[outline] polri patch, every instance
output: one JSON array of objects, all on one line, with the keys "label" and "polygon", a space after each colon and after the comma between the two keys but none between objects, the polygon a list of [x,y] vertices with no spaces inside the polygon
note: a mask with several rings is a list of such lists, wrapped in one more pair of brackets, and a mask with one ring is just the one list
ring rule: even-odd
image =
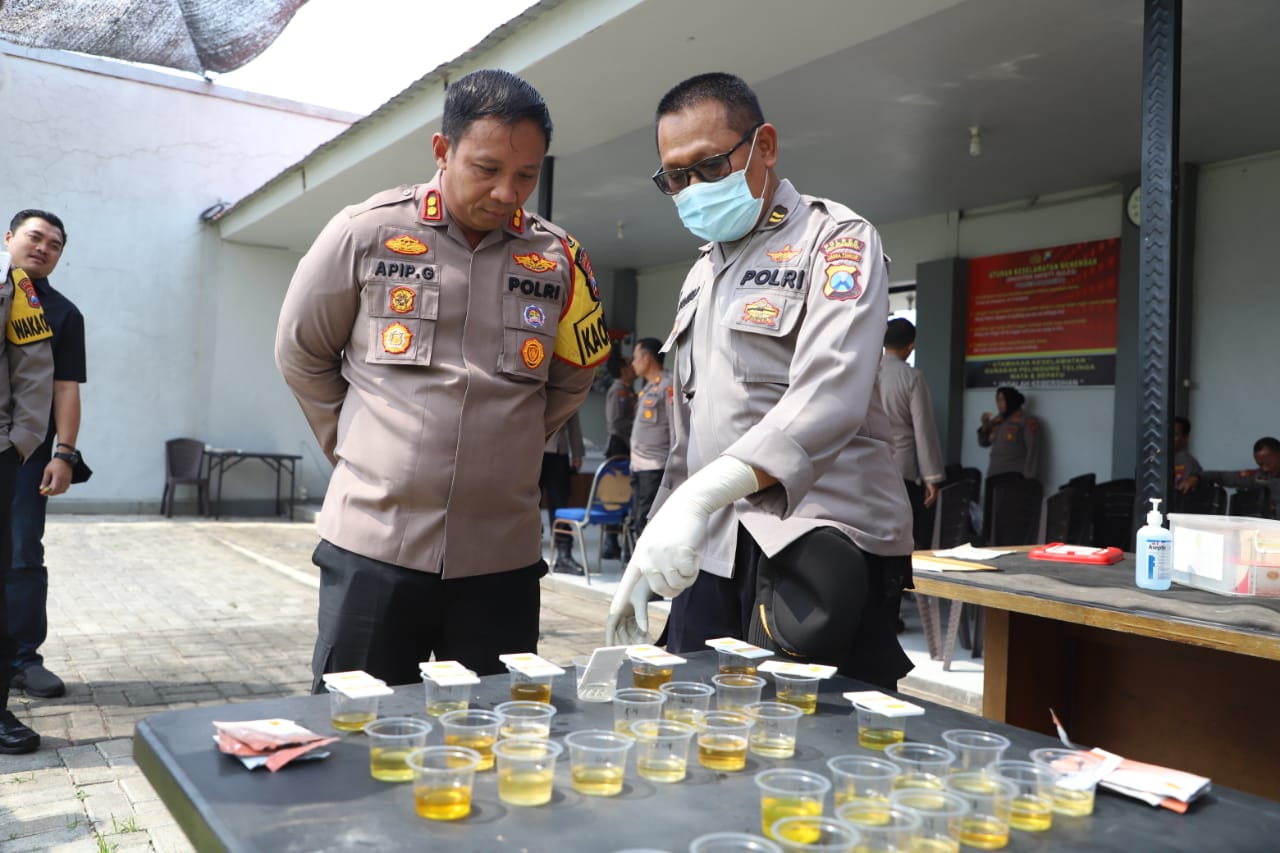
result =
[{"label": "polri patch", "polygon": [[423,242],[408,234],[401,235],[384,241],[384,246],[393,252],[405,255],[420,255],[428,252],[428,248]]},{"label": "polri patch", "polygon": [[537,338],[528,338],[522,345],[520,350],[522,359],[525,365],[530,369],[535,369],[542,363],[545,358],[545,347]]},{"label": "polri patch", "polygon": [[406,326],[399,322],[394,322],[383,329],[381,336],[382,345],[385,352],[396,355],[407,352],[412,342],[412,333]]},{"label": "polri patch", "polygon": [[390,309],[396,313],[403,314],[409,313],[413,311],[416,298],[415,292],[412,288],[405,286],[399,286],[392,289],[390,293]]},{"label": "polri patch", "polygon": [[442,220],[442,207],[440,194],[438,190],[433,189],[428,191],[423,200],[422,217],[426,221],[430,221],[437,222]]},{"label": "polri patch", "polygon": [[745,304],[742,321],[754,325],[777,329],[783,309],[771,303],[765,296]]},{"label": "polri patch", "polygon": [[531,272],[538,273],[551,271],[557,269],[557,264],[555,260],[549,259],[544,257],[539,253],[535,251],[527,254],[514,254],[513,258],[520,266]]},{"label": "polri patch", "polygon": [[546,314],[541,308],[535,305],[529,304],[524,307],[523,312],[523,317],[526,324],[533,328],[538,329],[542,328],[545,324],[546,320]]},{"label": "polri patch", "polygon": [[851,263],[834,263],[827,266],[826,271],[826,280],[823,291],[825,297],[834,300],[856,300],[862,294],[863,290],[860,280],[861,273],[859,268]]}]

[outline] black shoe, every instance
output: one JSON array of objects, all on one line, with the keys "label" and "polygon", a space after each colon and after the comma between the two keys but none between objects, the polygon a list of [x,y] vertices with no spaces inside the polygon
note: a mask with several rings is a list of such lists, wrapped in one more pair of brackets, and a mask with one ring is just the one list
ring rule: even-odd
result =
[{"label": "black shoe", "polygon": [[0,713],[0,753],[7,754],[23,754],[33,752],[40,746],[40,736],[30,728],[17,719],[11,711],[3,710]]},{"label": "black shoe", "polygon": [[603,548],[601,555],[602,559],[620,559],[622,555],[621,547],[615,542],[606,542]]},{"label": "black shoe", "polygon": [[11,687],[21,689],[30,695],[42,698],[53,698],[63,696],[66,691],[65,685],[61,679],[40,664],[34,664],[17,672],[11,677]]},{"label": "black shoe", "polygon": [[571,555],[562,555],[557,558],[554,569],[555,573],[561,573],[570,575],[581,576],[584,574],[583,568]]}]

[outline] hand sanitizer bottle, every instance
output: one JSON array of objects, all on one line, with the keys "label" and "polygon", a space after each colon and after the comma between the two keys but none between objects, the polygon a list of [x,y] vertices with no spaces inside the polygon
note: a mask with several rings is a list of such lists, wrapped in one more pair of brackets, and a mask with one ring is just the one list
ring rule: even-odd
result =
[{"label": "hand sanitizer bottle", "polygon": [[1136,583],[1138,587],[1151,590],[1169,590],[1171,583],[1172,539],[1170,531],[1163,527],[1163,516],[1159,510],[1160,498],[1151,498],[1152,507],[1147,516],[1146,524],[1137,531],[1136,546]]}]

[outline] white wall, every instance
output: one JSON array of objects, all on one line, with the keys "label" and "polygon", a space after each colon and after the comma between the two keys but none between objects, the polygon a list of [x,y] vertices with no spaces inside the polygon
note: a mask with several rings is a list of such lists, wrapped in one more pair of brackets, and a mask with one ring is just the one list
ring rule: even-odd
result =
[{"label": "white wall", "polygon": [[687,273],[696,259],[696,254],[691,254],[687,262],[645,268],[637,271],[637,293],[636,338],[651,337],[665,341],[673,326],[680,289]]},{"label": "white wall", "polygon": [[[52,502],[53,509],[153,509],[163,487],[163,441],[188,434],[211,443],[274,450],[286,430],[263,421],[261,401],[274,394],[274,369],[250,359],[258,344],[249,340],[276,310],[254,297],[248,275],[242,291],[202,277],[202,252],[209,233],[198,214],[217,201],[238,199],[347,126],[347,116],[255,96],[211,96],[205,84],[106,61],[6,47],[8,79],[0,125],[0,175],[4,220],[23,207],[46,208],[62,217],[69,233],[65,254],[50,280],[78,304],[86,319],[89,381],[83,388],[83,423],[79,443],[96,475]],[[236,358],[237,394],[219,395],[228,370],[220,358]],[[238,356],[220,340],[220,324],[245,348]],[[241,473],[228,478],[228,494],[234,495]]]}]

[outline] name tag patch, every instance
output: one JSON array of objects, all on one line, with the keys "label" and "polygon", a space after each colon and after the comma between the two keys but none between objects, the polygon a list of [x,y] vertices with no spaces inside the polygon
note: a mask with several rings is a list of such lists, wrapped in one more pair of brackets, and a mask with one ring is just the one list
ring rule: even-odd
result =
[{"label": "name tag patch", "polygon": [[437,277],[437,267],[432,265],[419,265],[392,260],[376,259],[371,264],[370,278],[434,281]]}]

